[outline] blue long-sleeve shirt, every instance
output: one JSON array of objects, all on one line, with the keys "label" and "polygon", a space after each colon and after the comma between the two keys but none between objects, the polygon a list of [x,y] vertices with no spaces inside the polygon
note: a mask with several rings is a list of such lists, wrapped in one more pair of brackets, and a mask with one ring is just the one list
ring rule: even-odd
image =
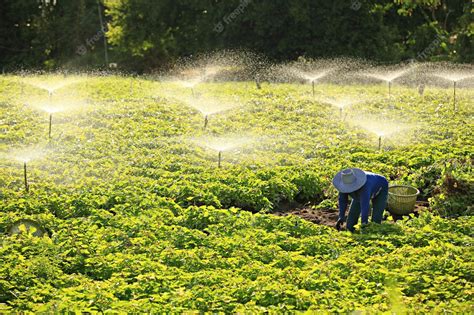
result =
[{"label": "blue long-sleeve shirt", "polygon": [[367,180],[365,184],[358,190],[354,192],[350,193],[339,193],[339,218],[344,219],[346,210],[348,203],[348,196],[350,195],[354,202],[360,203],[361,215],[363,225],[368,223],[369,209],[370,200],[374,198],[382,189],[388,189],[388,182],[386,178],[380,175],[369,172],[365,172],[367,176]]}]

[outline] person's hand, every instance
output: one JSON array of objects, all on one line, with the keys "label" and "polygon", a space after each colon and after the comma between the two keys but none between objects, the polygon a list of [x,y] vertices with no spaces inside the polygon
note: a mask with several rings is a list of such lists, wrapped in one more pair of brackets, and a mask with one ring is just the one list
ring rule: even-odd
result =
[{"label": "person's hand", "polygon": [[344,224],[344,220],[340,218],[339,218],[337,222],[336,223],[336,228],[339,232],[341,230],[341,226]]}]

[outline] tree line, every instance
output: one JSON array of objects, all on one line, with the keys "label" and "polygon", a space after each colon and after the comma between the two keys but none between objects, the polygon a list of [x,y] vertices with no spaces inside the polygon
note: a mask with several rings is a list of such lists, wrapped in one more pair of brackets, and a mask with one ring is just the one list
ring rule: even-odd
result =
[{"label": "tree line", "polygon": [[0,0],[0,62],[3,70],[77,68],[82,69],[103,67],[111,63],[124,70],[146,71],[165,67],[177,59],[211,51],[226,49],[243,49],[262,54],[275,61],[293,60],[300,56],[312,58],[339,57],[343,56],[362,58],[388,63],[394,63],[410,59],[421,61],[442,60],[457,62],[472,62],[474,58],[473,35],[473,9],[471,0],[252,0],[78,0],[74,1],[58,0]]}]

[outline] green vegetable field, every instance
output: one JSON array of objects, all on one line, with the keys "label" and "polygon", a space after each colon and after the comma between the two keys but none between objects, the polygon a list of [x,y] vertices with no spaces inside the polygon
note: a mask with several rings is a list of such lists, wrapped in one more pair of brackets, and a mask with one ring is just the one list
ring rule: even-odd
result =
[{"label": "green vegetable field", "polygon": [[[474,253],[473,249],[474,211],[474,89],[459,85],[454,109],[452,89],[447,86],[427,86],[422,96],[414,86],[394,84],[388,96],[387,87],[380,83],[343,84],[317,83],[313,97],[311,84],[262,82],[259,90],[253,81],[225,82],[211,80],[190,86],[159,78],[104,75],[75,76],[49,75],[24,76],[2,75],[0,81],[0,312],[185,312],[276,312],[299,311],[386,313],[468,313],[473,311]],[[278,216],[273,213],[298,205],[316,211],[337,210],[337,192],[330,182],[338,170],[353,166],[384,175],[393,184],[407,184],[420,189],[421,210],[396,222],[390,215],[381,225],[356,226],[355,233],[337,231],[333,226],[316,224],[295,216]],[[11,224],[27,219],[38,223],[44,231],[42,238],[34,235],[35,230],[20,226],[20,233],[10,233]]]}]

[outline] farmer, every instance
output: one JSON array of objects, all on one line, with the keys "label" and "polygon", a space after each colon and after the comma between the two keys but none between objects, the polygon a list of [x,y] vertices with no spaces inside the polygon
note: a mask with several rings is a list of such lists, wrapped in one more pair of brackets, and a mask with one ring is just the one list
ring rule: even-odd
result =
[{"label": "farmer", "polygon": [[335,227],[339,230],[344,222],[346,210],[348,203],[348,197],[351,196],[352,200],[346,223],[346,227],[350,232],[354,231],[354,227],[357,223],[360,215],[362,220],[362,224],[367,224],[369,215],[369,203],[372,199],[373,212],[372,210],[372,222],[381,223],[383,212],[386,206],[388,194],[388,182],[385,177],[356,168],[348,168],[337,173],[333,180],[333,184],[339,192],[339,217]]}]

